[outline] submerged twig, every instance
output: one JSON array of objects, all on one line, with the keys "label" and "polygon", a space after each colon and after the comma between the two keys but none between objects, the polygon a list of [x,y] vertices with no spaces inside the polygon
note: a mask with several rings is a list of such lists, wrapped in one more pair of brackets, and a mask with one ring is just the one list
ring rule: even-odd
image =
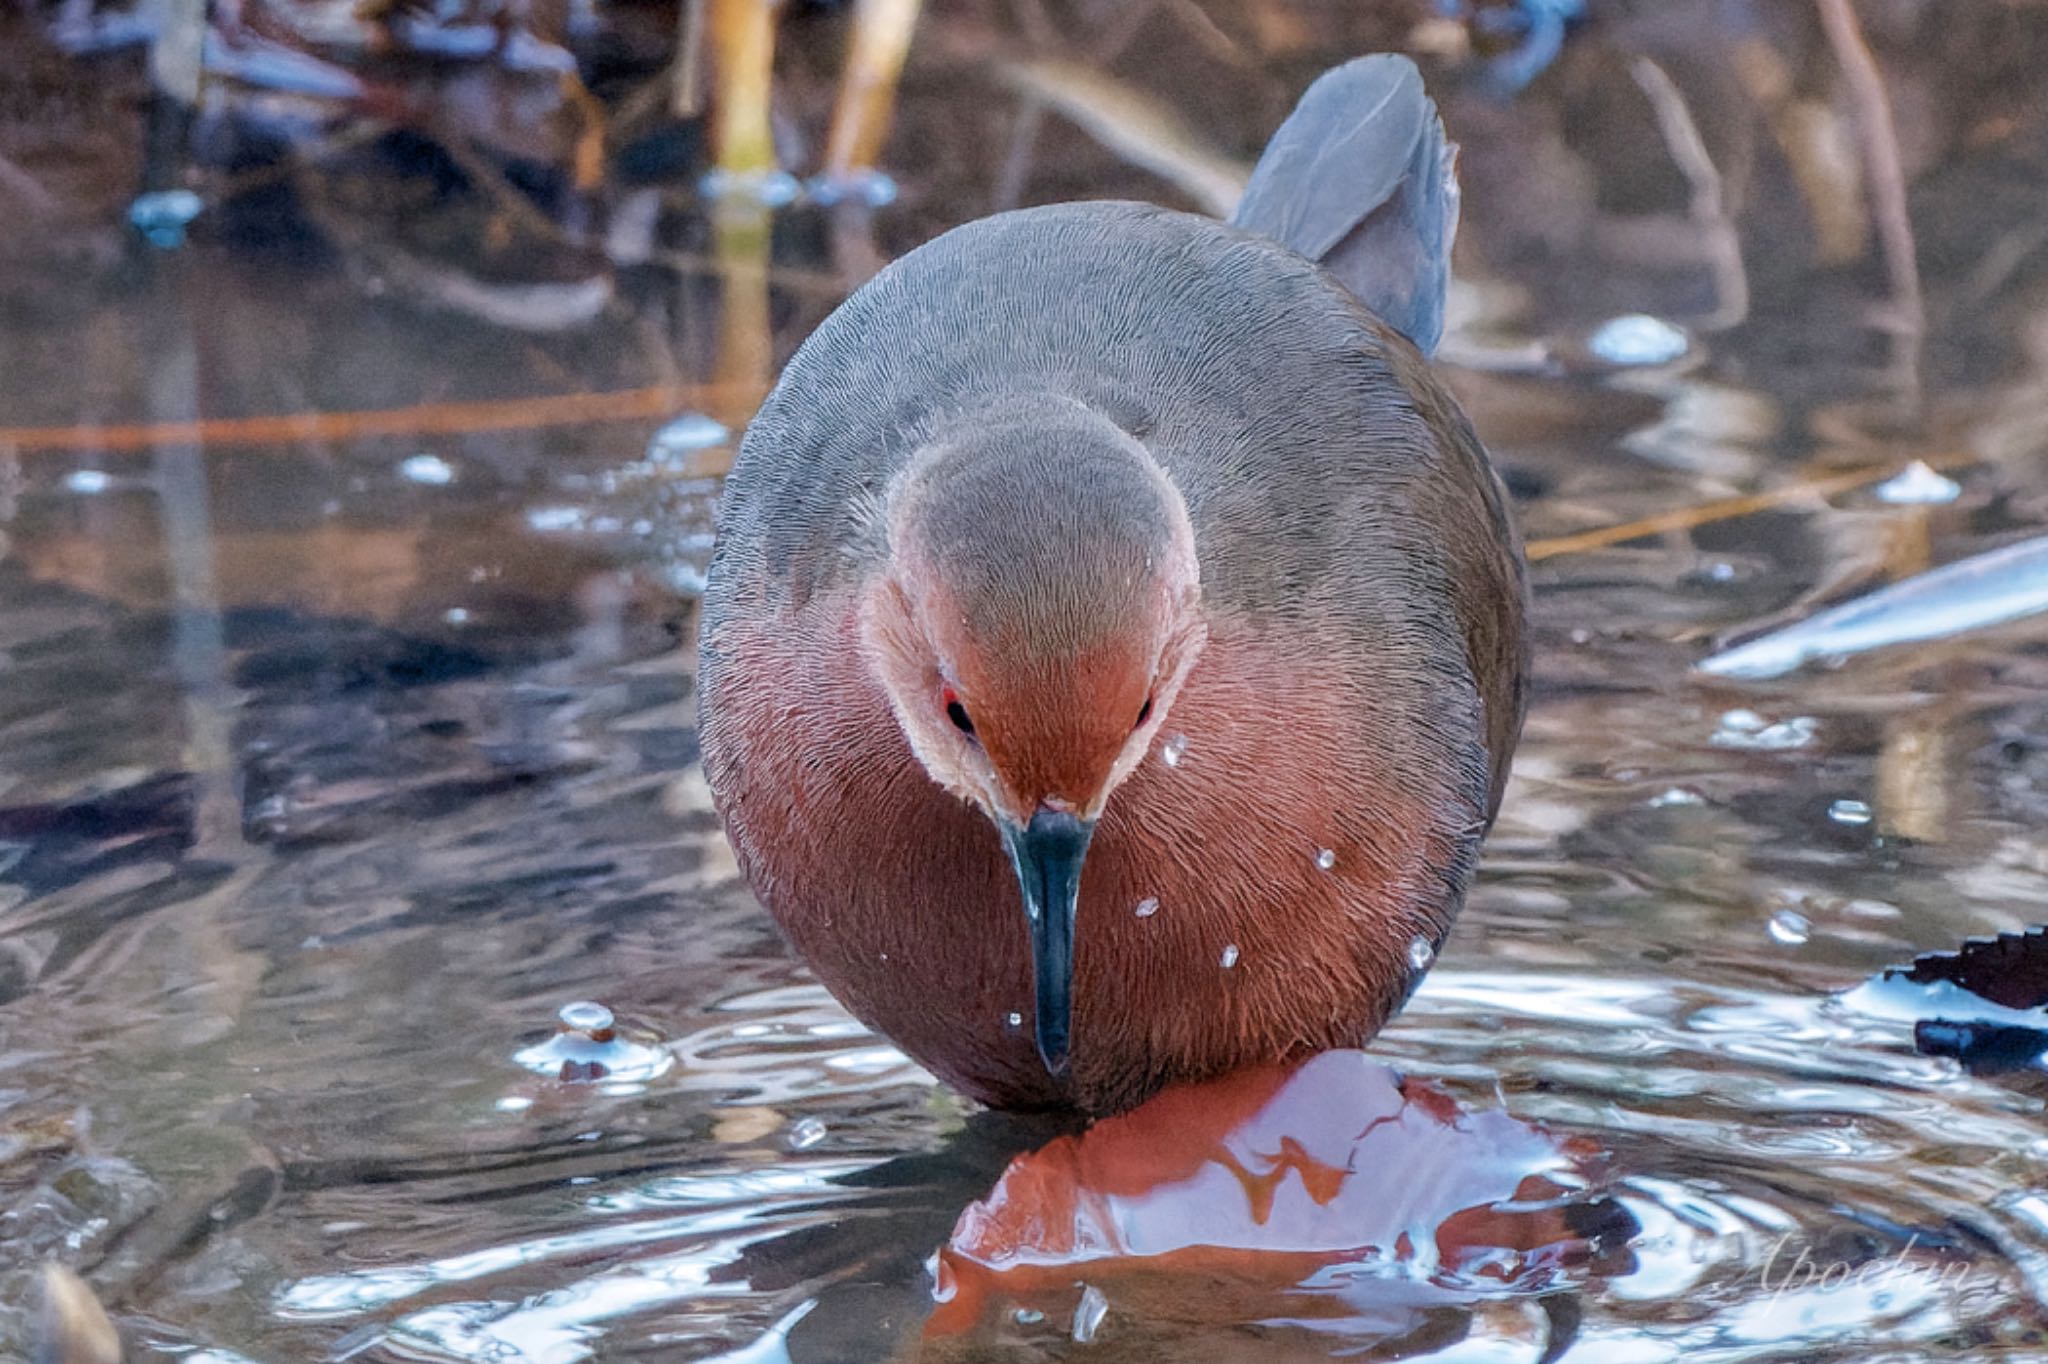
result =
[{"label": "submerged twig", "polygon": [[992,195],[991,212],[999,212],[1015,208],[1020,203],[1031,172],[1037,138],[1044,122],[1045,106],[1038,98],[1028,96],[1020,103]]},{"label": "submerged twig", "polygon": [[1097,71],[1071,63],[1042,61],[1008,64],[1001,70],[1005,80],[1025,96],[1061,113],[1110,151],[1174,184],[1206,211],[1225,218],[1233,211],[1250,174],[1250,167],[1204,143],[1172,109],[1142,91]]},{"label": "submerged twig", "polygon": [[1644,56],[1632,64],[1632,76],[1650,102],[1666,146],[1690,188],[1690,214],[1705,236],[1719,305],[1702,323],[1715,328],[1734,327],[1746,318],[1749,305],[1749,289],[1738,233],[1729,209],[1722,176],[1708,152],[1697,125],[1678,87],[1660,65]]},{"label": "submerged twig", "polygon": [[55,1263],[47,1263],[43,1273],[43,1310],[38,1326],[34,1357],[35,1364],[120,1364],[122,1350],[116,1330],[91,1289],[71,1269]]},{"label": "submerged twig", "polygon": [[57,201],[36,178],[4,156],[0,154],[0,191],[23,203],[32,212],[45,215],[55,212],[58,206]]},{"label": "submerged twig", "polygon": [[1901,355],[1904,378],[1917,391],[1918,381],[1917,347],[1925,328],[1924,302],[1918,271],[1915,241],[1908,208],[1903,163],[1889,99],[1880,74],[1849,0],[1817,0],[1825,31],[1849,82],[1881,246],[1889,275],[1896,316],[1893,320],[1895,333],[1911,344]]},{"label": "submerged twig", "polygon": [[604,105],[591,91],[577,71],[571,69],[560,74],[559,85],[565,104],[575,109],[582,125],[576,136],[572,156],[572,182],[579,193],[590,194],[601,188],[605,174],[606,147],[609,129]]},{"label": "submerged twig", "polygon": [[197,104],[202,80],[207,22],[205,0],[161,0],[159,24],[150,52],[150,72],[153,85],[158,94],[187,109]]},{"label": "submerged twig", "polygon": [[1733,52],[1735,74],[1760,108],[1805,203],[1815,235],[1820,264],[1837,265],[1857,260],[1864,254],[1870,234],[1870,217],[1862,182],[1862,165],[1842,128],[1842,121],[1831,104],[1796,95],[1792,74],[1779,52],[1763,39],[1752,37],[1737,44]]},{"label": "submerged twig", "polygon": [[922,0],[861,0],[855,10],[853,30],[829,132],[822,171],[827,177],[844,177],[875,168],[893,119],[898,83],[919,14]]},{"label": "submerged twig", "polygon": [[771,121],[771,95],[776,15],[767,0],[711,0],[710,30],[716,99],[713,111],[714,159],[719,170],[731,176],[765,175],[777,168]]},{"label": "submerged twig", "polygon": [[767,392],[764,384],[660,386],[609,392],[562,394],[513,399],[433,403],[367,411],[315,412],[236,418],[201,418],[186,422],[44,427],[0,427],[0,448],[11,446],[23,453],[58,451],[130,454],[148,451],[161,444],[187,442],[219,448],[530,429],[611,422],[663,420],[683,409],[757,402]]},{"label": "submerged twig", "polygon": [[[1668,532],[1681,531],[1749,515],[1805,499],[1827,497],[1879,482],[1902,471],[1906,463],[1887,463],[1818,478],[1805,479],[1768,491],[1715,500],[1593,530],[1529,541],[1525,555],[1533,562],[1568,554],[1588,552]],[[1937,470],[1969,462],[1972,457],[1959,453],[1926,458],[1923,462]]]},{"label": "submerged twig", "polygon": [[695,118],[702,111],[703,99],[701,84],[702,50],[706,0],[680,0],[680,9],[676,52],[670,74],[669,113],[677,119]]}]

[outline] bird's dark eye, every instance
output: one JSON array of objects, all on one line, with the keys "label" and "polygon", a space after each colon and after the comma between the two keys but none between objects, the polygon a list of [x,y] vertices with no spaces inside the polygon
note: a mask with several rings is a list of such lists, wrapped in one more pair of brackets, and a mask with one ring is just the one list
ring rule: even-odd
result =
[{"label": "bird's dark eye", "polygon": [[1148,697],[1137,717],[1134,728],[1142,728],[1149,719],[1153,708],[1153,699]]},{"label": "bird's dark eye", "polygon": [[949,688],[943,695],[945,712],[949,720],[960,732],[971,737],[975,732],[973,723],[964,706]]}]

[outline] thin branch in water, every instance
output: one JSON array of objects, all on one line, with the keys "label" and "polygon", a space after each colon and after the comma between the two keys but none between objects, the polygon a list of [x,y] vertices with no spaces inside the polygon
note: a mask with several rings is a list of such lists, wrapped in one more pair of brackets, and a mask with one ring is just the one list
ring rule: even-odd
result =
[{"label": "thin branch in water", "polygon": [[58,203],[36,178],[3,155],[0,155],[0,191],[8,194],[25,205],[32,212],[39,215],[47,215],[56,211]]},{"label": "thin branch in water", "polygon": [[205,38],[207,26],[206,0],[161,0],[157,32],[150,52],[150,71],[155,91],[182,107],[191,109],[198,101],[203,73]]},{"label": "thin branch in water", "polygon": [[669,109],[672,116],[679,119],[693,118],[701,113],[703,104],[701,73],[706,0],[680,0],[677,48],[672,67]]},{"label": "thin branch in water", "polygon": [[1015,208],[1020,204],[1031,173],[1037,138],[1044,122],[1045,104],[1038,97],[1026,95],[1020,103],[992,197],[991,212],[1000,212]]},{"label": "thin branch in water", "polygon": [[608,123],[604,106],[590,90],[576,70],[570,69],[560,73],[559,86],[565,103],[575,109],[582,125],[576,136],[572,158],[572,176],[575,187],[580,193],[591,194],[601,188],[604,178]]},{"label": "thin branch in water", "polygon": [[859,0],[853,19],[853,30],[829,133],[823,171],[829,177],[845,177],[875,168],[892,121],[899,78],[906,58],[921,6],[921,0]]},{"label": "thin branch in water", "polygon": [[422,404],[398,408],[339,412],[318,411],[238,418],[202,418],[187,422],[45,427],[0,427],[0,448],[12,447],[25,454],[54,451],[136,454],[170,443],[192,443],[214,447],[238,447],[547,428],[588,424],[666,420],[680,410],[740,406],[765,397],[766,384],[654,386],[620,391],[547,395],[525,398]]},{"label": "thin branch in water", "polygon": [[715,163],[720,171],[734,176],[759,176],[777,169],[771,119],[773,64],[775,45],[775,12],[768,0],[713,0],[710,22],[715,90],[713,133]]},{"label": "thin branch in water", "polygon": [[1645,56],[1632,63],[1632,76],[1650,102],[1666,146],[1691,189],[1690,214],[1704,234],[1716,283],[1717,309],[1703,323],[1718,328],[1734,327],[1746,318],[1749,305],[1749,288],[1738,233],[1731,217],[1723,182],[1680,90],[1661,66]]},{"label": "thin branch in water", "polygon": [[1109,151],[1173,184],[1207,212],[1227,217],[1234,209],[1251,171],[1249,166],[1221,152],[1190,129],[1178,111],[1136,87],[1088,67],[1062,61],[1031,61],[1001,65],[997,74],[1023,96],[1065,116]]},{"label": "thin branch in water", "polygon": [[1888,95],[1880,72],[1864,38],[1850,0],[1817,0],[1825,31],[1848,80],[1866,167],[1878,232],[1891,283],[1897,333],[1914,344],[1904,355],[1905,379],[1918,391],[1917,345],[1925,330],[1925,314],[1913,231],[1908,209],[1903,163]]},{"label": "thin branch in water", "polygon": [[[1530,562],[1607,548],[1635,540],[1739,518],[1804,500],[1828,497],[1880,482],[1901,472],[1907,463],[1888,463],[1815,478],[1802,479],[1774,489],[1697,504],[1598,529],[1529,541],[1524,552]],[[1975,462],[1972,455],[1958,452],[1924,458],[1922,462],[1938,470]]]}]

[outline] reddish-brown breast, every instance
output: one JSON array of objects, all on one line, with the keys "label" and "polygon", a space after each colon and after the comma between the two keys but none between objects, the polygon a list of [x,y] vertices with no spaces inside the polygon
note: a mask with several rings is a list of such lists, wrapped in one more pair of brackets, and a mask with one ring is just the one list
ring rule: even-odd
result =
[{"label": "reddish-brown breast", "polygon": [[794,945],[842,1002],[942,1078],[984,1102],[1007,1107],[1070,1105],[1099,1113],[1127,1108],[1166,1083],[1370,1038],[1419,976],[1411,944],[1440,942],[1460,895],[1485,819],[1442,756],[1424,751],[1430,736],[1379,730],[1352,668],[1315,639],[1220,620],[1172,712],[1163,742],[1110,800],[1086,863],[1077,925],[1073,1067],[1063,1084],[1048,1075],[1033,1046],[1031,967],[1018,887],[989,819],[936,786],[916,761],[858,653],[851,595],[816,598],[790,619],[722,626],[720,678],[781,677],[781,687],[740,686],[705,699],[706,749],[729,831],[746,873]]}]

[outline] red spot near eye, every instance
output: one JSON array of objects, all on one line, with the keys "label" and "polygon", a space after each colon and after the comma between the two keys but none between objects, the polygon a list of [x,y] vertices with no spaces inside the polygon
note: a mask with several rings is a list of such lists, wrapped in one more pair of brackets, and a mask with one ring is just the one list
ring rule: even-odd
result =
[{"label": "red spot near eye", "polygon": [[941,701],[943,709],[950,722],[963,734],[972,737],[975,732],[973,724],[965,708],[952,688],[949,686],[942,689]]}]

